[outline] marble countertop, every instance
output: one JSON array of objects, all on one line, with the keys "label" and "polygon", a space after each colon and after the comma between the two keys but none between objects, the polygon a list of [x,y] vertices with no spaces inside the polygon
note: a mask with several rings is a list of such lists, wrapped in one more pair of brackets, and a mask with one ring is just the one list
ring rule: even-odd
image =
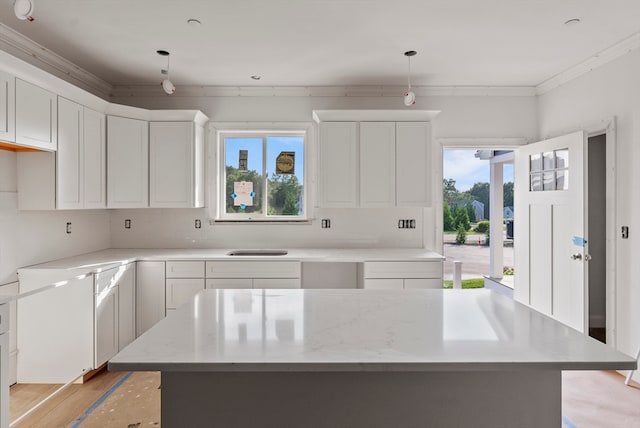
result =
[{"label": "marble countertop", "polygon": [[376,261],[443,261],[445,257],[428,249],[388,248],[365,249],[361,248],[346,249],[326,248],[299,248],[287,249],[289,254],[282,256],[231,256],[226,254],[234,249],[229,247],[220,249],[109,249],[80,255],[25,267],[18,270],[31,269],[62,269],[69,270],[72,276],[95,272],[99,272],[122,264],[135,261],[174,260],[259,260],[266,261],[283,260],[309,262],[353,262]]},{"label": "marble countertop", "polygon": [[634,369],[637,365],[634,359],[506,297],[486,290],[296,290],[205,290],[197,294],[192,301],[178,308],[111,359],[109,369],[116,370],[205,371],[429,371],[549,369],[553,370]]}]

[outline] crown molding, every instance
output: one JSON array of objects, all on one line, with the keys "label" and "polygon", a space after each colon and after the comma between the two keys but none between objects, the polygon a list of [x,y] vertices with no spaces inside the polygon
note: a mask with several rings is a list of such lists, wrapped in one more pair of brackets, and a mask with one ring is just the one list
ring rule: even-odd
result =
[{"label": "crown molding", "polygon": [[[186,86],[178,85],[175,93],[167,96],[158,85],[134,85],[132,86],[114,86],[112,93],[112,98],[151,97],[401,97],[406,91],[406,86],[295,86]],[[536,95],[535,87],[518,86],[508,87],[478,86],[412,86],[412,90],[418,97],[459,96],[486,96],[525,97]]]},{"label": "crown molding", "polygon": [[573,80],[626,54],[640,47],[640,31],[631,36],[596,54],[582,62],[552,77],[536,86],[536,95],[542,95]]},{"label": "crown molding", "polygon": [[93,94],[104,99],[109,99],[114,86],[68,60],[23,35],[9,27],[4,23],[0,23],[0,48],[6,52],[38,68],[72,84]]}]

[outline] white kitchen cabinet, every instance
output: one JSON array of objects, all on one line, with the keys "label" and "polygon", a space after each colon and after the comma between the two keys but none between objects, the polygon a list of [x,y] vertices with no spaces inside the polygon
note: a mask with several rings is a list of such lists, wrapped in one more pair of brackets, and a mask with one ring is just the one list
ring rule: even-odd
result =
[{"label": "white kitchen cabinet", "polygon": [[9,426],[9,407],[10,365],[9,355],[10,341],[9,332],[10,310],[9,312],[10,305],[7,303],[0,305],[0,427],[4,428]]},{"label": "white kitchen cabinet", "polygon": [[[81,279],[70,280],[67,284],[20,299],[17,303],[17,383],[66,383],[81,375],[84,371],[94,369],[94,321],[95,293],[94,276],[90,275]],[[20,269],[18,273],[20,281],[20,293],[26,293],[55,282],[69,280],[70,273],[64,269]]]},{"label": "white kitchen cabinet", "polygon": [[192,299],[194,295],[205,288],[205,279],[187,278],[173,278],[175,279],[166,278],[166,309],[171,310],[176,309],[183,304],[186,303]]},{"label": "white kitchen cabinet", "polygon": [[431,149],[430,122],[363,122],[320,122],[320,169],[319,178],[321,196],[319,206],[324,207],[380,207],[431,206]]},{"label": "white kitchen cabinet", "polygon": [[360,185],[359,202],[360,207],[394,207],[396,200],[396,124],[392,122],[360,122],[359,149],[359,181]]},{"label": "white kitchen cabinet", "polygon": [[56,154],[57,165],[56,170],[57,207],[61,209],[78,209],[83,207],[83,183],[82,177],[84,168],[83,155],[83,106],[69,100],[59,97],[58,102],[58,150]]},{"label": "white kitchen cabinet", "polygon": [[215,288],[219,289],[232,288],[301,288],[301,269],[300,262],[296,261],[206,261],[206,288]]},{"label": "white kitchen cabinet", "polygon": [[83,172],[82,176],[83,190],[83,208],[88,209],[106,208],[106,184],[107,180],[106,173],[106,119],[105,115],[101,113],[85,107],[83,109]]},{"label": "white kitchen cabinet", "polygon": [[149,122],[149,168],[150,206],[166,208],[196,208],[204,206],[204,128],[193,122]]},{"label": "white kitchen cabinet", "polygon": [[172,310],[187,302],[198,292],[205,288],[205,261],[166,261],[166,307],[167,311]]},{"label": "white kitchen cabinet", "polygon": [[57,148],[57,95],[32,84],[17,78],[15,86],[15,120],[16,144],[28,147],[50,151],[55,151]]},{"label": "white kitchen cabinet", "polygon": [[136,336],[139,336],[165,317],[165,261],[138,261],[136,264]]},{"label": "white kitchen cabinet", "polygon": [[96,294],[95,321],[95,355],[94,368],[98,368],[118,352],[118,287],[114,286],[106,289],[101,292]]},{"label": "white kitchen cabinet", "polygon": [[441,261],[417,261],[395,262],[382,261],[384,262],[364,262],[363,271],[364,283],[364,288],[371,289],[402,289],[439,288],[443,287],[443,269]]},{"label": "white kitchen cabinet", "polygon": [[58,98],[58,148],[57,152],[18,153],[18,205],[21,210],[87,209],[104,208],[106,204],[106,160],[105,115],[63,98]]},{"label": "white kitchen cabinet", "polygon": [[357,207],[357,127],[355,122],[323,122],[319,124],[320,134],[320,167],[319,171],[320,193],[320,207]]},{"label": "white kitchen cabinet", "polygon": [[148,170],[149,161],[148,154],[149,149],[148,128],[147,121],[114,116],[108,116],[107,121],[107,208],[143,208],[149,206]]},{"label": "white kitchen cabinet", "polygon": [[0,141],[11,142],[15,142],[15,76],[12,75],[3,71],[0,71]]},{"label": "white kitchen cabinet", "polygon": [[135,263],[129,263],[119,279],[118,284],[118,350],[122,349],[130,343],[136,338],[136,285],[135,283],[136,277],[135,273],[136,269]]},{"label": "white kitchen cabinet", "polygon": [[401,206],[410,206],[427,207],[432,205],[431,195],[432,179],[433,174],[432,167],[431,127],[429,122],[396,122],[396,205]]}]

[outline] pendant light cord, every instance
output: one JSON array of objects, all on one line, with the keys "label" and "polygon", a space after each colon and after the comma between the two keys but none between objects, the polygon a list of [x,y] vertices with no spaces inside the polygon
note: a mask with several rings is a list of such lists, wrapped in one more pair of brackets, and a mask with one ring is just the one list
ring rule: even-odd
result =
[{"label": "pendant light cord", "polygon": [[411,83],[410,79],[411,75],[411,56],[407,56],[408,58],[408,86],[409,92],[411,89]]}]

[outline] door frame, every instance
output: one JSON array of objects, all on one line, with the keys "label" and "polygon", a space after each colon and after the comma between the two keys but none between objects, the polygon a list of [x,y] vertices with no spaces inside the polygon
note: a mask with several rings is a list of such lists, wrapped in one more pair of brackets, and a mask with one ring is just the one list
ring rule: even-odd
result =
[{"label": "door frame", "polygon": [[[604,134],[606,138],[606,199],[608,203],[606,208],[606,343],[612,347],[616,347],[617,326],[616,322],[617,304],[617,200],[617,181],[616,176],[617,154],[617,132],[616,117],[612,116],[590,123],[583,127],[561,130],[532,141],[526,138],[517,137],[511,138],[438,138],[434,146],[433,167],[435,180],[433,184],[435,228],[433,237],[429,237],[426,229],[423,241],[426,245],[443,252],[443,231],[442,216],[443,202],[442,197],[443,163],[443,149],[515,149],[526,144],[559,136],[582,130],[586,133],[587,138]],[[585,211],[588,203],[588,199],[585,199]],[[584,197],[588,198],[587,191]]]},{"label": "door frame", "polygon": [[443,208],[442,190],[443,174],[443,152],[448,149],[455,150],[462,150],[466,149],[473,150],[481,149],[504,150],[514,150],[531,142],[528,138],[515,137],[511,138],[498,137],[496,138],[437,138],[435,148],[436,152],[433,157],[434,161],[432,167],[435,179],[433,185],[434,205],[435,226],[434,237],[430,240],[427,235],[428,231],[425,230],[424,242],[426,247],[429,248],[429,243],[433,243],[432,247],[442,254],[444,250],[443,241],[443,220],[442,216]]}]

